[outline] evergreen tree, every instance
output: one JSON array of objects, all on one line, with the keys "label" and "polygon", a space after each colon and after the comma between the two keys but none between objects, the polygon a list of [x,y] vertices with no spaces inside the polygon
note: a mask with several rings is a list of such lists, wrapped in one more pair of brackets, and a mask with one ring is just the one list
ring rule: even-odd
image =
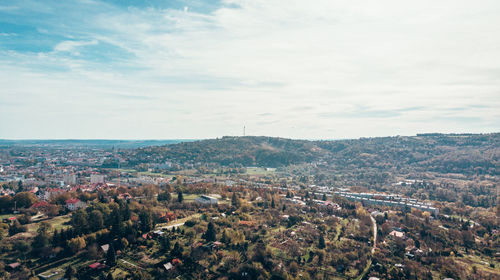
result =
[{"label": "evergreen tree", "polygon": [[178,257],[182,256],[183,249],[180,245],[179,242],[176,242],[174,245],[174,246],[170,254],[174,257]]},{"label": "evergreen tree", "polygon": [[116,253],[112,244],[109,244],[109,248],[107,252],[106,259],[106,264],[111,267],[112,267],[116,265]]},{"label": "evergreen tree", "polygon": [[111,214],[111,219],[112,223],[111,234],[114,236],[121,236],[123,233],[123,227],[122,218],[120,212],[118,208],[114,208]]},{"label": "evergreen tree", "polygon": [[153,227],[153,220],[151,211],[147,210],[148,209],[143,209],[139,214],[139,218],[141,223],[141,227],[142,231],[146,232],[150,231]]},{"label": "evergreen tree", "polygon": [[169,251],[171,246],[170,242],[170,238],[166,236],[163,236],[160,240],[161,251],[165,252]]},{"label": "evergreen tree", "polygon": [[99,280],[106,280],[106,276],[104,272],[105,271],[101,271],[98,277]]},{"label": "evergreen tree", "polygon": [[232,206],[239,208],[240,206],[240,201],[236,193],[234,191],[232,197],[231,202]]},{"label": "evergreen tree", "polygon": [[273,196],[272,198],[271,204],[271,208],[275,209],[273,208],[275,208],[275,201]]},{"label": "evergreen tree", "polygon": [[77,272],[75,268],[71,265],[67,267],[65,273],[64,277],[69,280],[73,279],[75,276]]},{"label": "evergreen tree", "polygon": [[228,244],[230,241],[229,237],[228,237],[225,229],[222,234],[221,241],[222,242],[225,244]]},{"label": "evergreen tree", "polygon": [[207,227],[207,230],[204,235],[203,238],[208,242],[217,240],[216,239],[216,230],[214,224],[211,222],[210,221]]},{"label": "evergreen tree", "polygon": [[177,199],[179,203],[182,203],[183,201],[184,200],[182,191],[180,191],[179,190]]},{"label": "evergreen tree", "polygon": [[60,244],[60,239],[61,235],[59,233],[57,229],[55,229],[52,237],[52,241],[51,242],[53,247],[58,246],[56,245]]},{"label": "evergreen tree", "polygon": [[283,203],[282,211],[284,212],[286,209],[286,205],[284,204]]},{"label": "evergreen tree", "polygon": [[49,238],[49,234],[47,230],[43,229],[40,227],[38,231],[38,233],[35,237],[32,243],[32,247],[38,249],[48,246],[49,244],[50,239]]},{"label": "evergreen tree", "polygon": [[323,234],[320,234],[319,237],[318,248],[323,249],[326,247],[325,242],[325,240]]},{"label": "evergreen tree", "polygon": [[122,215],[123,221],[128,221],[130,219],[131,215],[131,211],[129,206],[129,202],[126,202],[121,212],[123,213],[121,213]]},{"label": "evergreen tree", "polygon": [[322,200],[325,201],[327,200],[327,198],[326,194],[323,194]]}]

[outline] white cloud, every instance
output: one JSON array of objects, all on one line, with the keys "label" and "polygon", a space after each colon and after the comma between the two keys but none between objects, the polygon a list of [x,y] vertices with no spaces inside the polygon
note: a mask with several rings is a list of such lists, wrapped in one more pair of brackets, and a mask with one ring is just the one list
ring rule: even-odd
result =
[{"label": "white cloud", "polygon": [[90,41],[64,41],[60,43],[55,46],[54,51],[59,52],[68,52],[75,55],[79,55],[80,54],[78,50],[80,47],[96,45],[98,44],[98,40],[92,40]]},{"label": "white cloud", "polygon": [[[0,114],[14,113],[13,126],[34,127],[33,133],[23,129],[15,133],[0,130],[0,137],[35,137],[40,134],[57,137],[154,138],[199,138],[241,133],[241,127],[246,124],[248,133],[303,138],[335,138],[405,134],[429,131],[458,132],[486,132],[500,130],[500,80],[500,54],[498,33],[500,5],[495,0],[476,3],[468,1],[318,1],[313,5],[304,1],[253,0],[249,1],[225,1],[232,6],[223,7],[210,14],[194,13],[190,9],[176,10],[147,9],[107,10],[90,15],[88,30],[84,30],[85,40],[60,42],[52,52],[25,67],[11,66],[4,74],[7,89],[22,97],[33,114],[43,114],[49,123],[74,124],[74,128],[62,133],[55,127],[48,129],[42,124],[34,125],[8,108]],[[130,54],[126,59],[101,63],[68,57],[64,53],[79,55],[83,46],[95,46],[99,41],[116,46]],[[35,76],[27,85],[22,78],[12,79],[13,73],[22,77],[38,70],[33,63],[46,67],[69,65],[70,72]],[[44,110],[36,100],[44,104],[47,95],[54,96]],[[66,97],[73,104],[70,110],[56,108],[67,108]],[[104,111],[108,117],[100,119]]]}]

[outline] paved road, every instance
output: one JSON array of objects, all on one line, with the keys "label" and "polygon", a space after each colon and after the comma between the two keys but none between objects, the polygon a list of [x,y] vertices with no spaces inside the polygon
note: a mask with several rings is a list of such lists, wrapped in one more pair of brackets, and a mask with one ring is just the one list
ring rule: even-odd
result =
[{"label": "paved road", "polygon": [[372,253],[373,254],[376,248],[377,236],[377,227],[376,220],[370,215],[371,220],[373,224],[373,247],[371,251]]}]

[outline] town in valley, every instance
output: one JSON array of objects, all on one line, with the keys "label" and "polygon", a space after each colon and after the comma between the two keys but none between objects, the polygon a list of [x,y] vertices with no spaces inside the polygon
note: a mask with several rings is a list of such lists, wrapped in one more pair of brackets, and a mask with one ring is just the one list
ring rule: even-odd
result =
[{"label": "town in valley", "polygon": [[1,277],[15,279],[325,279],[497,279],[500,273],[498,173],[500,136],[496,134],[464,135],[423,135],[408,137],[365,138],[356,140],[312,141],[265,137],[226,137],[208,140],[150,144],[115,142],[99,143],[91,141],[76,143],[65,141],[8,141],[0,142]]}]

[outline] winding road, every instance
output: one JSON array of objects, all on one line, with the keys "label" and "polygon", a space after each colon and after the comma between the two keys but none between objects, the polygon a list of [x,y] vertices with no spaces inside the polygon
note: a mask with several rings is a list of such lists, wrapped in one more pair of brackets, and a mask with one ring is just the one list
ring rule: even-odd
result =
[{"label": "winding road", "polygon": [[377,234],[377,227],[376,220],[370,215],[371,220],[373,224],[373,247],[371,251],[372,254],[374,254],[375,248],[376,250]]}]

